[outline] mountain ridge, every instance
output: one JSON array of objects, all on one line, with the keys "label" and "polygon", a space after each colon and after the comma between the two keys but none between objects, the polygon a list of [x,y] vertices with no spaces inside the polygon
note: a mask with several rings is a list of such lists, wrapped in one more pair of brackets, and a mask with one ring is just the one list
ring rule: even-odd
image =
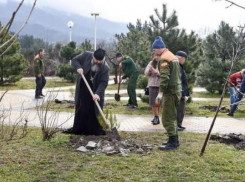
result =
[{"label": "mountain ridge", "polygon": [[[74,21],[74,26],[72,29],[72,39],[78,43],[80,43],[87,39],[93,42],[94,32],[94,19],[92,16],[91,18],[71,13],[61,11],[50,8],[38,8],[36,7],[25,28],[21,31],[20,35],[32,35],[35,37],[43,39],[45,41],[52,43],[58,42],[62,42],[66,43],[69,42],[69,29],[67,26],[68,21]],[[114,22],[98,17],[97,18],[97,32],[96,30],[98,40],[108,40],[114,37],[115,34],[125,33],[128,31],[125,23]],[[14,10],[15,10],[19,3],[13,1],[9,1],[5,3],[0,3],[0,21],[2,24],[6,24],[10,18]],[[16,32],[24,22],[28,15],[31,9],[31,4],[23,4],[18,12],[16,16],[13,24],[10,30]]]}]

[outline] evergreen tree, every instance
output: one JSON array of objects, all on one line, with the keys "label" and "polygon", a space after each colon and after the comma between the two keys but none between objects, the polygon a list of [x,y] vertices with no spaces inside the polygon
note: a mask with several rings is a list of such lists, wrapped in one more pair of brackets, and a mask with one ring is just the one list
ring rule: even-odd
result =
[{"label": "evergreen tree", "polygon": [[147,24],[142,25],[140,20],[137,20],[136,26],[130,23],[127,27],[128,27],[129,31],[126,35],[122,34],[120,35],[116,35],[118,42],[117,47],[116,45],[116,50],[122,53],[122,54],[130,56],[135,62],[137,64],[138,68],[141,68],[141,73],[149,62],[152,58],[152,55],[151,44],[148,37],[147,30]]},{"label": "evergreen tree", "polygon": [[71,42],[61,48],[60,53],[61,57],[65,59],[65,62],[66,64],[70,62],[71,59],[82,52],[83,51],[79,51],[76,47],[76,42],[72,41]]},{"label": "evergreen tree", "polygon": [[176,13],[176,11],[172,11],[174,12],[168,17],[167,16],[167,5],[165,4],[163,4],[163,10],[161,15],[158,10],[159,9],[154,9],[154,10],[156,14],[157,18],[156,20],[152,14],[150,17],[150,24],[149,22],[150,28],[148,29],[149,33],[149,38],[152,43],[156,37],[161,35],[165,42],[169,47],[171,42],[170,42],[166,39],[168,38],[167,35],[175,32],[171,32],[176,29],[178,25],[179,25],[178,20]]},{"label": "evergreen tree", "polygon": [[91,43],[90,40],[85,39],[85,41],[81,43],[80,50],[81,48],[82,52],[89,51],[93,51],[93,48]]},{"label": "evergreen tree", "polygon": [[19,37],[19,41],[21,46],[21,52],[28,61],[30,65],[31,65],[27,71],[27,75],[30,76],[30,75],[34,75],[33,70],[34,62],[34,58],[40,48],[42,48],[45,50],[45,54],[44,63],[45,67],[44,74],[47,75],[54,75],[54,69],[55,71],[62,60],[62,59],[59,54],[61,48],[61,44],[59,43],[57,43],[54,45],[47,42],[45,42],[41,39],[37,38],[32,37],[34,36],[27,35],[23,35]]},{"label": "evergreen tree", "polygon": [[[205,87],[208,91],[213,92],[217,91],[221,94],[223,89],[224,83],[224,78],[226,78],[231,66],[231,58],[236,39],[238,39],[236,32],[226,23],[222,21],[220,25],[218,30],[211,34],[207,36],[207,37],[203,42],[204,60],[201,64],[198,70],[198,76],[197,83],[201,86]],[[244,67],[245,60],[239,59],[236,64],[234,68],[234,72],[239,70]]]},{"label": "evergreen tree", "polygon": [[[2,54],[4,55],[0,57],[0,85],[4,85],[6,83],[14,83],[18,81],[22,78],[22,75],[25,70],[29,65],[22,54],[20,54],[20,45],[16,38],[12,41],[14,42],[12,46],[4,53],[7,48],[13,43],[11,42],[5,46],[1,49],[0,50],[0,55]],[[3,40],[3,42],[5,42],[9,39],[10,39],[12,35],[11,33],[7,33],[6,37]],[[0,35],[0,39],[2,39],[4,34],[7,32],[2,32]],[[2,27],[0,22],[0,24],[0,30]]]},{"label": "evergreen tree", "polygon": [[168,16],[167,4],[163,4],[162,10],[162,14],[156,9],[154,10],[157,18],[156,18],[152,15],[150,16],[150,20],[148,32],[150,42],[154,41],[155,37],[160,36],[162,37],[165,44],[168,49],[175,55],[178,50],[184,51],[188,54],[188,58],[185,64],[184,65],[186,72],[187,78],[190,85],[194,84],[195,80],[195,73],[199,65],[200,61],[202,58],[201,40],[196,33],[192,31],[190,34],[187,34],[185,29],[179,29],[178,27],[179,23],[178,22],[178,18],[176,14],[176,11],[174,11]]},{"label": "evergreen tree", "polygon": [[69,43],[61,48],[60,53],[61,57],[65,59],[65,63],[60,65],[57,73],[56,74],[57,76],[62,77],[67,80],[71,82],[75,82],[77,74],[76,71],[72,65],[70,65],[70,60],[76,56],[86,51],[91,51],[93,50],[90,41],[86,40],[82,43],[81,43],[80,47],[77,48],[76,46],[76,42],[73,41]]}]

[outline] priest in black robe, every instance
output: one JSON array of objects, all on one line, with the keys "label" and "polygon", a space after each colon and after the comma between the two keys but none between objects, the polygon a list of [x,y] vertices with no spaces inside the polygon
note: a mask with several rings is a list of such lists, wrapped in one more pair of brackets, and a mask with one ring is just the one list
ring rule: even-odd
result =
[{"label": "priest in black robe", "polygon": [[[105,90],[108,84],[109,78],[109,67],[105,60],[105,51],[99,47],[94,53],[87,51],[79,55],[72,59],[72,65],[74,66],[78,73],[76,85],[75,100],[76,107],[73,127],[62,132],[67,133],[87,135],[104,135],[105,132],[100,124],[99,125],[98,119],[99,111],[94,101],[96,99],[103,110]],[[83,73],[85,77],[91,88],[94,93],[94,97],[92,97],[86,85],[81,76]]]}]

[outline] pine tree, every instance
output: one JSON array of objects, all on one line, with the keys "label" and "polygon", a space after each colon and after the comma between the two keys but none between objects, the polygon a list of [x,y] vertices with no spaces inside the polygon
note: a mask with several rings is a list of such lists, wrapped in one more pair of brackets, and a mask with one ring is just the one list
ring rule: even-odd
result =
[{"label": "pine tree", "polygon": [[[231,64],[231,56],[233,51],[233,47],[235,47],[235,42],[237,38],[236,32],[226,23],[222,21],[220,24],[219,29],[213,33],[207,36],[207,37],[203,42],[204,60],[201,64],[198,70],[198,76],[197,83],[201,86],[205,87],[208,91],[213,92],[217,91],[221,94],[223,89],[224,83],[224,78],[226,78],[230,68]],[[244,67],[245,60],[239,59],[235,66],[234,72],[239,70]]]},{"label": "pine tree", "polygon": [[127,27],[128,27],[129,31],[126,35],[122,34],[120,35],[116,35],[118,42],[116,49],[118,51],[125,55],[127,55],[131,57],[135,62],[137,66],[141,69],[142,73],[144,69],[148,63],[152,58],[152,55],[151,44],[148,37],[147,28],[147,24],[142,25],[140,20],[137,20],[136,26],[130,23]]},{"label": "pine tree", "polygon": [[65,46],[62,47],[60,53],[61,57],[65,59],[65,63],[60,65],[59,68],[58,72],[56,74],[57,76],[62,77],[67,80],[71,82],[75,82],[77,74],[76,71],[72,65],[70,65],[70,60],[74,58],[76,56],[86,51],[91,51],[93,50],[90,41],[85,40],[81,45],[79,48],[77,48],[76,43],[77,42],[72,41]]},{"label": "pine tree", "polygon": [[190,85],[194,84],[195,80],[195,73],[199,65],[201,58],[202,60],[201,40],[195,32],[193,31],[192,30],[190,34],[187,34],[185,29],[179,29],[178,26],[179,25],[177,16],[176,11],[174,11],[168,16],[167,4],[163,4],[162,11],[161,15],[157,9],[154,10],[157,18],[155,18],[152,14],[150,17],[149,29],[148,30],[149,38],[150,42],[154,41],[155,37],[160,36],[162,37],[165,44],[168,49],[174,54],[181,50],[186,52],[188,56],[188,58],[185,64],[184,65],[186,72],[187,78]]},{"label": "pine tree", "polygon": [[[0,55],[2,55],[0,58],[0,85],[3,85],[7,83],[14,83],[20,80],[22,77],[23,72],[27,69],[29,65],[22,54],[20,54],[20,45],[16,38],[14,40],[5,46],[1,49],[0,50]],[[9,39],[11,38],[12,34],[8,32],[6,36],[3,40],[3,42],[5,42]],[[5,33],[6,32],[1,32],[3,33],[0,36],[0,41]],[[13,44],[5,53],[5,51],[13,42]],[[0,24],[0,30],[2,27],[0,22]]]},{"label": "pine tree", "polygon": [[90,40],[85,39],[85,41],[81,43],[80,50],[81,48],[82,52],[89,51],[93,51],[93,48],[91,43]]}]

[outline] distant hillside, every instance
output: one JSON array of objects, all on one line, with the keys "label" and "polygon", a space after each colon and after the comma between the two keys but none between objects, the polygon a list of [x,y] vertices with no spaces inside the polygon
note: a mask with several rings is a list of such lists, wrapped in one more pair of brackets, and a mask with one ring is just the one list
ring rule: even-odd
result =
[{"label": "distant hillside", "polygon": [[[35,8],[35,9],[28,23],[21,33],[20,35],[24,35],[27,34],[32,35],[35,37],[41,38],[46,41],[54,43],[55,42],[69,42],[69,29],[67,26],[68,21],[73,21],[74,25],[72,35],[72,39],[79,43],[87,39],[91,40],[93,43],[94,31],[94,17],[89,18],[82,16],[74,14],[68,14],[64,12],[49,8],[44,9]],[[117,33],[126,33],[127,29],[126,24],[122,23],[112,22],[108,20],[98,17],[97,22],[97,39],[109,39],[113,37]],[[18,3],[14,1],[9,1],[6,3],[0,3],[0,21],[3,25],[8,21],[12,13],[18,5]],[[24,4],[18,12],[13,25],[10,30],[14,32],[17,31],[24,21],[29,13],[32,5]]]}]

